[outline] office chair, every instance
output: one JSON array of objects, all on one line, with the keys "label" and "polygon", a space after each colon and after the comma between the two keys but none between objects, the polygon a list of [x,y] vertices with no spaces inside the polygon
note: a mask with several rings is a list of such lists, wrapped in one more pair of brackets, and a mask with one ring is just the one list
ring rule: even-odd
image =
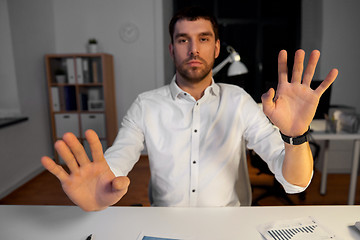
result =
[{"label": "office chair", "polygon": [[253,206],[260,206],[259,201],[270,196],[273,196],[280,200],[283,200],[286,204],[291,205],[295,205],[293,201],[289,198],[287,194],[281,185],[275,178],[274,174],[271,172],[266,163],[261,158],[261,157],[251,150],[249,150],[250,161],[251,165],[259,170],[260,171],[256,174],[258,175],[265,174],[273,176],[273,181],[271,185],[252,185],[252,188],[259,188],[267,190],[262,194],[253,200],[252,203]]},{"label": "office chair", "polygon": [[[270,170],[265,162],[253,151],[249,150],[250,161],[251,165],[260,171],[256,175],[265,174],[273,176],[273,181],[272,185],[262,185],[250,186],[253,188],[261,188],[266,190],[265,192],[253,200],[252,203],[253,206],[260,206],[259,201],[270,196],[273,196],[289,205],[295,205],[293,201],[289,197],[279,182],[275,178],[274,174]],[[311,149],[313,153],[314,165],[318,158],[320,147],[316,142],[310,140],[309,142]],[[298,194],[298,198],[302,201],[306,199],[306,190]]]}]

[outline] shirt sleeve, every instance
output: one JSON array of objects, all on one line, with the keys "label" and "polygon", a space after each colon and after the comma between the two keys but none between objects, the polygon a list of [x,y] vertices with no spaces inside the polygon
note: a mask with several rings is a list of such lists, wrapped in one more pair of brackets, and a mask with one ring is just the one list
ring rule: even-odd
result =
[{"label": "shirt sleeve", "polygon": [[[284,143],[281,138],[280,134],[277,128],[273,126],[257,104],[250,99],[247,104],[243,107],[247,110],[243,117],[245,118],[246,126],[244,135],[247,142],[247,147],[254,150],[267,164],[269,168],[274,175],[277,180],[283,187],[286,193],[298,193],[303,191],[309,186],[311,179],[310,180],[306,187],[302,187],[289,183],[284,177],[282,173],[282,168],[285,157],[285,148]],[[248,114],[251,112],[253,114]]]},{"label": "shirt sleeve", "polygon": [[285,180],[285,179],[282,174],[275,175],[276,178],[279,183],[281,183],[281,184],[285,190],[286,193],[290,194],[294,194],[299,193],[305,191],[310,184],[313,176],[313,171],[310,179],[307,185],[308,186],[303,187],[291,184]]},{"label": "shirt sleeve", "polygon": [[139,96],[129,109],[121,124],[121,127],[115,140],[112,146],[108,149],[106,151],[104,155],[106,160],[109,164],[110,168],[116,176],[126,176],[131,170],[135,164],[139,159],[141,152],[144,148],[144,135],[142,129],[142,117],[141,102]]}]

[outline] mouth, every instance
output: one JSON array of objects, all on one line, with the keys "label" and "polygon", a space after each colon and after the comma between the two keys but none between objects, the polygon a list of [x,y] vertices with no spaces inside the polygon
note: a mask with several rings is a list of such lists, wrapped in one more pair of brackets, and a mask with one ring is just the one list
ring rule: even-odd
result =
[{"label": "mouth", "polygon": [[197,60],[191,60],[187,62],[188,65],[192,67],[194,67],[202,65],[202,62]]}]

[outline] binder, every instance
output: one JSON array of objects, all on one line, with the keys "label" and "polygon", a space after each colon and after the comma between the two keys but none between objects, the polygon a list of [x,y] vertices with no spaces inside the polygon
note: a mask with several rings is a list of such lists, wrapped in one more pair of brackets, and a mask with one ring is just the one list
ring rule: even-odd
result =
[{"label": "binder", "polygon": [[93,61],[92,64],[92,74],[93,80],[92,78],[93,82],[92,80],[93,83],[98,83],[98,65],[96,61]]},{"label": "binder", "polygon": [[75,87],[71,86],[66,86],[65,88],[64,86],[64,91],[65,109],[66,111],[70,111],[77,110],[76,101],[76,96]]},{"label": "binder", "polygon": [[52,108],[54,112],[60,111],[60,104],[59,91],[58,87],[51,87],[52,103],[53,108]]},{"label": "binder", "polygon": [[90,76],[89,67],[89,63],[88,59],[84,59],[82,60],[83,66],[82,65],[83,69],[82,67],[83,73],[83,82],[86,83],[90,83]]},{"label": "binder", "polygon": [[76,58],[76,73],[77,79],[76,79],[78,84],[82,84],[84,83],[83,74],[83,68],[82,59],[80,58]]},{"label": "binder", "polygon": [[64,96],[65,94],[64,87],[59,87],[58,89],[59,93],[59,97],[60,111],[64,111],[66,109],[65,104],[66,106],[65,101],[65,96]]},{"label": "binder", "polygon": [[71,58],[67,58],[66,61],[67,71],[68,83],[71,84],[75,84],[75,77],[74,60]]}]

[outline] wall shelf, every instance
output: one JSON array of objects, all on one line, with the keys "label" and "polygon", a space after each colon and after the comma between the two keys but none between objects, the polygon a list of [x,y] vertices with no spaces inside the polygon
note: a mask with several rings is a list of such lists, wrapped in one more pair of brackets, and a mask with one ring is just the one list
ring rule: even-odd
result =
[{"label": "wall shelf", "polygon": [[20,123],[28,120],[28,117],[13,117],[9,118],[0,118],[0,128],[2,128],[12,125]]},{"label": "wall shelf", "polygon": [[[118,129],[117,122],[115,100],[113,55],[102,53],[97,54],[49,54],[45,56],[48,90],[50,106],[50,115],[52,127],[52,139],[54,143],[59,139],[61,139],[64,133],[71,132],[75,134],[83,145],[89,156],[91,156],[89,146],[85,137],[85,131],[92,128],[98,135],[104,150],[112,144],[117,134]],[[58,163],[60,158],[55,152],[55,158]]]}]

